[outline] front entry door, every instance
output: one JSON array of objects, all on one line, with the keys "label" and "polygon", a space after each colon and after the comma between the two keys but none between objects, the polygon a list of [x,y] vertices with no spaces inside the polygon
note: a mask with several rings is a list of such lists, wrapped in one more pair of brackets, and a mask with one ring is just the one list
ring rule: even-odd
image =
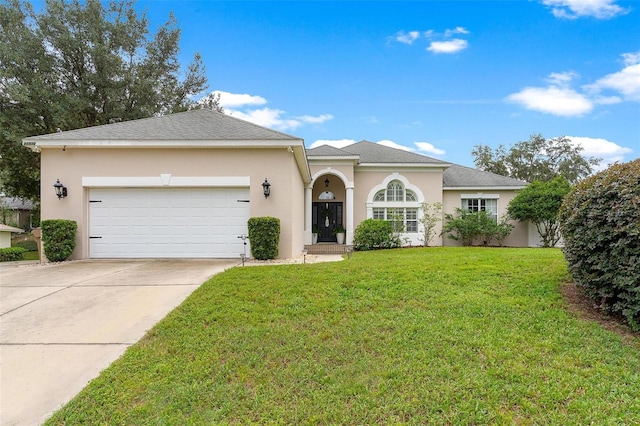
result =
[{"label": "front entry door", "polygon": [[335,227],[343,225],[343,202],[314,202],[312,205],[312,221],[313,229],[319,229],[318,242],[336,242],[336,236],[332,233]]}]

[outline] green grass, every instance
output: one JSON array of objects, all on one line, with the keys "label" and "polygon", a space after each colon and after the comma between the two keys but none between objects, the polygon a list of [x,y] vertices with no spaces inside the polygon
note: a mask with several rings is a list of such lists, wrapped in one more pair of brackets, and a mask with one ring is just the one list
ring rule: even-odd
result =
[{"label": "green grass", "polygon": [[36,251],[31,251],[23,253],[23,260],[39,260],[39,253]]},{"label": "green grass", "polygon": [[602,329],[599,325],[580,320],[568,313],[558,288],[568,277],[561,251],[549,249],[418,248],[353,254],[351,260],[338,263],[234,268],[208,281],[50,420],[47,424],[328,424],[640,424],[640,345]]}]

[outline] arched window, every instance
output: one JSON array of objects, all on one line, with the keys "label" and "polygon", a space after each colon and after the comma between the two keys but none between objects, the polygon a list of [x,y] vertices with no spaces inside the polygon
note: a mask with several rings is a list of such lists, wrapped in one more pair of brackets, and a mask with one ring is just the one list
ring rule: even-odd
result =
[{"label": "arched window", "polygon": [[402,182],[398,180],[392,180],[385,189],[378,191],[373,198],[373,218],[390,221],[397,232],[414,233],[418,233],[418,208],[413,206],[409,207],[405,203],[417,203],[417,196],[412,190],[406,190]]}]

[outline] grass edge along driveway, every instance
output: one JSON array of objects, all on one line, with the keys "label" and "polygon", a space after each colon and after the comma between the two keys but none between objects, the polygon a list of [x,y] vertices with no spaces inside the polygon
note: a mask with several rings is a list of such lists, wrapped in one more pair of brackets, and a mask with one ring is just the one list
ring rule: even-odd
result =
[{"label": "grass edge along driveway", "polygon": [[83,423],[108,424],[640,424],[640,344],[630,344],[596,324],[579,320],[568,312],[558,289],[569,278],[561,251],[555,249],[417,248],[354,254],[350,260],[332,264],[284,265],[233,269],[213,277],[46,423],[51,425]]}]

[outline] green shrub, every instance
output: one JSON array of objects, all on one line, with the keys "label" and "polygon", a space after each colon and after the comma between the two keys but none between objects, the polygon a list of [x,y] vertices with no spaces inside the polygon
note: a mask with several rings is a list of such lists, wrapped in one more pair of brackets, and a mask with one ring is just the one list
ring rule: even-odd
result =
[{"label": "green shrub", "polygon": [[248,224],[249,239],[251,243],[251,251],[252,255],[255,259],[264,260],[277,258],[280,232],[280,219],[272,217],[255,217],[249,219]]},{"label": "green shrub", "polygon": [[640,320],[640,158],[632,162],[612,165],[607,169],[580,182],[565,198],[559,213],[560,225],[565,244],[564,252],[571,272],[578,286],[606,311],[621,314],[637,331]]},{"label": "green shrub", "polygon": [[354,235],[353,246],[355,250],[363,251],[381,249],[397,248],[401,246],[401,241],[398,235],[394,233],[393,224],[388,221],[376,219],[367,219],[359,224],[354,231]]},{"label": "green shrub", "polygon": [[19,247],[23,248],[27,251],[38,251],[38,249],[37,244],[35,240],[26,240],[22,241],[13,243],[12,247]]},{"label": "green shrub", "polygon": [[17,261],[23,260],[23,253],[28,251],[21,247],[10,247],[6,248],[0,248],[0,262]]},{"label": "green shrub", "polygon": [[69,220],[56,219],[54,220],[42,220],[41,222],[43,249],[46,256],[51,262],[57,262],[67,260],[71,255],[75,247],[75,241],[77,229],[77,222]]},{"label": "green shrub", "polygon": [[494,240],[500,245],[509,236],[513,227],[505,216],[498,222],[484,211],[472,212],[468,210],[457,208],[455,214],[445,214],[445,222],[443,226],[442,235],[446,234],[448,238],[458,241],[464,246],[471,246],[477,243],[487,247]]}]

